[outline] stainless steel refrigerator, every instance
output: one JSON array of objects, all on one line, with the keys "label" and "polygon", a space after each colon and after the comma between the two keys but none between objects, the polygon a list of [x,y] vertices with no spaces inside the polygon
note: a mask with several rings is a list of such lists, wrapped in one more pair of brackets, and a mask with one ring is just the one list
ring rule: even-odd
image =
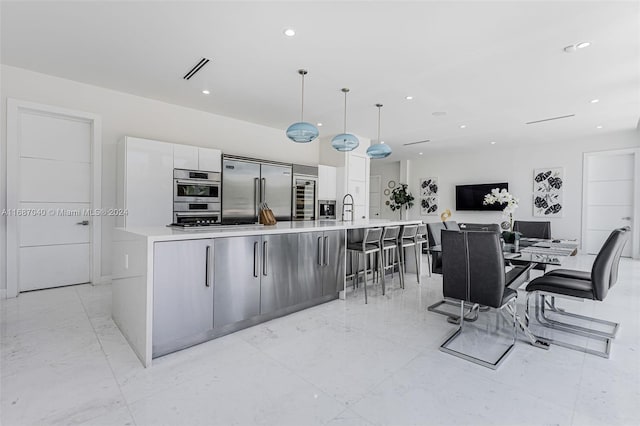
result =
[{"label": "stainless steel refrigerator", "polygon": [[283,163],[267,162],[241,157],[223,156],[222,185],[222,220],[224,224],[253,223],[258,221],[259,206],[261,202],[266,202],[278,221],[291,221],[292,166]]}]

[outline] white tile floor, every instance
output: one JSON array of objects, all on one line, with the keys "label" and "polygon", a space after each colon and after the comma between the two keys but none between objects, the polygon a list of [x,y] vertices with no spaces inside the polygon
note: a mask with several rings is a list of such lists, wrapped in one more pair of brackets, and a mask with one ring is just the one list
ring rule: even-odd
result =
[{"label": "white tile floor", "polygon": [[[1,301],[0,423],[4,426],[70,424],[103,425],[326,425],[487,424],[638,425],[640,416],[640,261],[622,260],[619,281],[604,303],[578,303],[580,311],[623,323],[608,360],[558,347],[545,351],[521,342],[497,372],[439,352],[437,347],[454,328],[443,316],[425,311],[427,306],[441,297],[441,277],[426,278],[419,287],[411,275],[403,292],[396,281],[384,297],[377,288],[371,291],[368,305],[364,305],[362,289],[348,295],[347,301],[338,300],[279,319],[155,360],[153,368],[144,369],[110,318],[111,286],[78,286],[22,294],[19,298]],[[570,266],[588,269],[592,258],[581,255],[570,260]]]}]

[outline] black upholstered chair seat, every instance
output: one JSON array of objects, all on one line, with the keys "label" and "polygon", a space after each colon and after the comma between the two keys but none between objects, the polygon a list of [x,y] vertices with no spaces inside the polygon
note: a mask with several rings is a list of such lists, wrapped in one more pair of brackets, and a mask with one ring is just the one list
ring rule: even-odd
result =
[{"label": "black upholstered chair seat", "polygon": [[591,272],[589,271],[572,270],[564,269],[556,269],[551,271],[547,272],[546,276],[555,276],[576,279],[591,281]]},{"label": "black upholstered chair seat", "polygon": [[395,240],[383,240],[383,248],[390,248],[398,246]]},{"label": "black upholstered chair seat", "polygon": [[[505,273],[505,280],[508,286],[518,286],[525,282],[528,278],[528,267],[513,267],[512,269]],[[515,284],[516,280],[522,281],[517,285]]]},{"label": "black upholstered chair seat", "polygon": [[593,286],[591,282],[580,279],[573,279],[565,277],[549,275],[547,274],[543,276],[535,279],[527,285],[526,290],[527,292],[538,291],[548,292],[560,295],[564,295],[594,300]]},{"label": "black upholstered chair seat", "polygon": [[502,301],[502,306],[503,306],[510,301],[516,297],[517,297],[517,291],[513,290],[509,288],[505,288]]}]

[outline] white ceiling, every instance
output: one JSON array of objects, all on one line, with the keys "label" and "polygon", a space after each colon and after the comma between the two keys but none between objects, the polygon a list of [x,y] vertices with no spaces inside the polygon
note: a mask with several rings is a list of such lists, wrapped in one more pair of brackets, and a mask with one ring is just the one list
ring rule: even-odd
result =
[{"label": "white ceiling", "polygon": [[[418,152],[452,146],[550,142],[579,139],[594,133],[636,128],[640,114],[640,2],[629,2],[396,2],[83,2],[2,2],[2,63],[284,129],[300,118],[300,67],[310,70],[306,80],[305,121],[322,122],[321,137],[342,132],[343,96],[339,88],[350,87],[347,131],[376,139],[377,103],[382,103],[382,138],[394,148],[392,159],[409,158]],[[191,82],[181,79],[202,55],[213,59]],[[567,55],[564,46],[587,40],[592,46]],[[525,122],[575,113],[574,117],[530,126]],[[409,148],[401,144],[427,139],[433,142]],[[287,26],[298,32],[292,39],[282,34]],[[200,93],[205,87],[212,92],[208,97]],[[445,116],[432,116],[432,112],[445,111]]]}]

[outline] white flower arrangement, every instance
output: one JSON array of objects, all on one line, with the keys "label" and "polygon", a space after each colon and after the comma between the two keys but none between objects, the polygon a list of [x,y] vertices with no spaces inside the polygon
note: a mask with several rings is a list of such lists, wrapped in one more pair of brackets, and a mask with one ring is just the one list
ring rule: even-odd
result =
[{"label": "white flower arrangement", "polygon": [[502,213],[509,216],[509,228],[513,230],[513,214],[518,207],[519,199],[515,197],[511,194],[505,189],[493,188],[490,193],[485,195],[483,202],[484,205],[488,205],[497,203],[505,205]]}]

